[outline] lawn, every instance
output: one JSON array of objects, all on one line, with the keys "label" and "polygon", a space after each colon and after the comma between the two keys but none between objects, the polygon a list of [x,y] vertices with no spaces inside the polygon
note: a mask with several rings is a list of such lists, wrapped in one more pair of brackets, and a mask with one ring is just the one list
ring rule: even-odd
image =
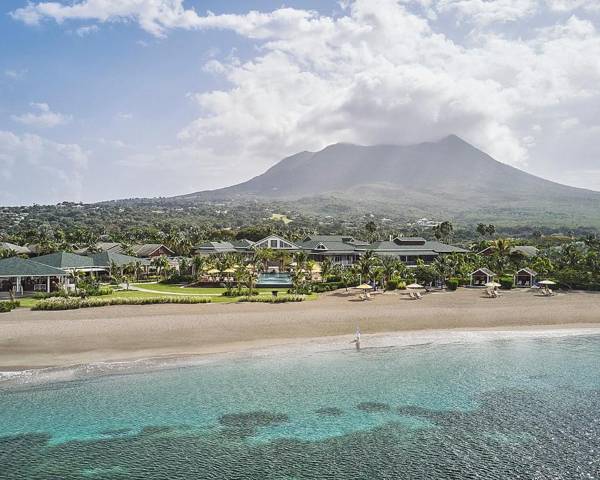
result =
[{"label": "lawn", "polygon": [[[150,292],[130,291],[117,291],[110,295],[104,296],[102,298],[121,298],[125,297],[134,298],[155,297],[158,295]],[[213,290],[215,291],[211,297],[211,303],[236,303],[238,299],[237,297],[224,297],[219,295],[225,290],[216,288],[214,289],[189,289],[191,290]],[[19,299],[21,308],[31,308],[39,301],[30,297]],[[316,294],[311,294],[306,297],[306,300],[315,300],[319,296]],[[155,290],[160,294],[168,295],[170,292],[160,292],[160,290]],[[261,293],[269,293],[270,295],[271,290],[269,290]],[[179,287],[179,291],[184,290]],[[286,290],[278,290],[284,292]],[[188,289],[185,289],[186,293]]]}]

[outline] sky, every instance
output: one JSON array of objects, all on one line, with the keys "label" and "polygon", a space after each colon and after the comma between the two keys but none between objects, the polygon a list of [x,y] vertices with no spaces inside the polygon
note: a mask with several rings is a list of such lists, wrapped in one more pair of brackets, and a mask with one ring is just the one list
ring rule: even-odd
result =
[{"label": "sky", "polygon": [[550,180],[600,191],[600,0],[289,0],[285,3],[268,0],[58,0],[44,2],[4,0],[0,3],[0,205],[50,204],[65,201],[91,202],[119,198],[170,196],[231,185],[252,178],[285,157],[304,150],[317,151],[332,143],[381,144],[412,144],[456,134],[499,160]]}]

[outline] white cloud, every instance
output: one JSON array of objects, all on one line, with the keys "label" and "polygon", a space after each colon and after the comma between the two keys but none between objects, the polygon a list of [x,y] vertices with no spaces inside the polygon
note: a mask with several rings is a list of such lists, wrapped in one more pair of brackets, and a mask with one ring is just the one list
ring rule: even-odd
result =
[{"label": "white cloud", "polygon": [[72,116],[58,113],[52,111],[47,103],[31,103],[30,105],[34,111],[19,115],[10,116],[13,120],[24,125],[36,127],[47,128],[54,127],[68,123],[72,120]]},{"label": "white cloud", "polygon": [[80,200],[83,195],[83,184],[82,177],[87,167],[88,155],[79,145],[58,143],[36,135],[26,134],[20,136],[8,131],[0,131],[0,170],[3,174],[3,184],[9,187],[0,189],[0,204],[28,204],[35,198],[38,203],[54,203],[65,200]]},{"label": "white cloud", "polygon": [[84,37],[93,33],[95,33],[99,31],[99,27],[96,25],[87,25],[80,27],[75,30],[76,35],[81,36],[79,37]]},{"label": "white cloud", "polygon": [[439,0],[436,6],[437,11],[441,13],[451,12],[456,14],[459,20],[480,25],[488,25],[492,23],[502,23],[515,21],[533,15],[538,9],[538,0]]},{"label": "white cloud", "polygon": [[6,77],[13,80],[18,80],[22,78],[26,75],[27,71],[27,70],[22,69],[20,70],[8,69],[4,71],[5,78]]},{"label": "white cloud", "polygon": [[116,114],[115,117],[118,120],[130,120],[133,118],[133,114],[126,112],[120,112]]},{"label": "white cloud", "polygon": [[582,9],[586,11],[593,12],[600,12],[600,2],[597,0],[545,0],[546,4],[553,10],[559,12],[569,12],[578,9]]}]

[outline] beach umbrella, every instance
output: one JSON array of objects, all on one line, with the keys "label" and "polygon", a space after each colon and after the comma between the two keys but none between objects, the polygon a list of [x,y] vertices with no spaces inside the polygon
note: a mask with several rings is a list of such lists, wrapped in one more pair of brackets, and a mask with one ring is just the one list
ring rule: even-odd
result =
[{"label": "beach umbrella", "polygon": [[550,280],[544,280],[537,283],[540,285],[548,286],[555,285],[557,283]]},{"label": "beach umbrella", "polygon": [[229,268],[225,270],[222,272],[225,273],[231,274],[236,272],[236,270],[232,268]]},{"label": "beach umbrella", "polygon": [[218,269],[214,269],[214,268],[210,270],[209,269],[207,273],[210,275],[214,275],[220,273]]},{"label": "beach umbrella", "polygon": [[489,282],[485,284],[485,287],[492,288],[501,287],[501,284],[500,284],[496,282]]},{"label": "beach umbrella", "polygon": [[362,284],[354,288],[357,288],[355,289],[367,290],[371,290],[373,287],[370,285],[366,284]]},{"label": "beach umbrella", "polygon": [[421,285],[416,283],[412,283],[414,284],[407,285],[406,288],[411,289],[421,289],[425,288]]}]

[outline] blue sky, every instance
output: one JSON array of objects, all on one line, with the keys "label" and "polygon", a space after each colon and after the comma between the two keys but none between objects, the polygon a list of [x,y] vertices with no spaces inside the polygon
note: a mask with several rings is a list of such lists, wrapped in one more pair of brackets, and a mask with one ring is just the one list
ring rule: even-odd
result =
[{"label": "blue sky", "polygon": [[276,1],[80,0],[40,3],[5,0],[0,7],[0,204],[54,203],[63,200],[92,201],[125,197],[171,195],[228,185],[256,175],[285,156],[301,150],[315,150],[339,141],[367,144],[428,142],[454,132],[504,162],[562,183],[600,190],[600,42],[598,2],[587,0],[418,0]]}]

